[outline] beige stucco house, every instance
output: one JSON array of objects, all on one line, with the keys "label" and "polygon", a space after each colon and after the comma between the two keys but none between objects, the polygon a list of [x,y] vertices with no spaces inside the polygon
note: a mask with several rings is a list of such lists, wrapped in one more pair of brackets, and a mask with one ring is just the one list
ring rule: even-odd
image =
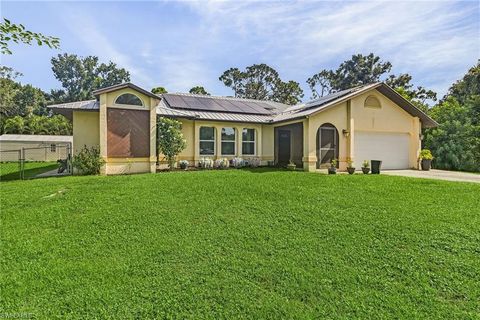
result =
[{"label": "beige stucco house", "polygon": [[187,143],[186,149],[178,156],[178,160],[185,159],[196,165],[201,158],[258,158],[262,165],[273,164],[283,165],[291,161],[310,172],[329,165],[332,159],[338,159],[340,171],[345,169],[347,158],[353,161],[358,170],[364,160],[382,160],[382,169],[399,169],[418,168],[418,156],[421,145],[421,128],[436,126],[434,121],[391,88],[383,83],[375,83],[342,91],[302,104],[294,106],[268,101],[186,94],[170,94],[156,95],[130,83],[126,83],[94,91],[95,100],[85,101],[49,106],[56,112],[64,115],[73,120],[73,148],[75,153],[84,146],[99,146],[101,154],[106,163],[103,170],[105,174],[144,172],[156,172],[156,117],[160,116],[176,118],[182,123],[182,130]]}]

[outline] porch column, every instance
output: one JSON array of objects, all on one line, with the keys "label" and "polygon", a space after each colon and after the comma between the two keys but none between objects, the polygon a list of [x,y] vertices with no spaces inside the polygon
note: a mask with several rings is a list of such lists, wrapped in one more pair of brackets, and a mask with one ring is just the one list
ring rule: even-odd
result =
[{"label": "porch column", "polygon": [[237,136],[236,143],[236,153],[235,151],[236,157],[242,157],[242,139],[243,141],[242,133],[242,129],[244,128],[236,126],[238,127],[235,127],[236,133],[236,138]]},{"label": "porch column", "polygon": [[222,127],[220,126],[215,126],[215,130],[216,148],[216,159],[218,159],[222,158],[221,149],[221,133]]},{"label": "porch column", "polygon": [[310,127],[309,119],[308,118],[303,121],[303,156],[302,160],[303,162],[304,170],[308,172],[312,172],[316,171],[316,164],[317,160],[316,153],[316,133]]}]

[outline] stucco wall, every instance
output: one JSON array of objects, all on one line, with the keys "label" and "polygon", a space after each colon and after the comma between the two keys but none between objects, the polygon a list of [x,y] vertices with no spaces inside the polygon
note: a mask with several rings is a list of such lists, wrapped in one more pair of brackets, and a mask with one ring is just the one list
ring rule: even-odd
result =
[{"label": "stucco wall", "polygon": [[[331,107],[324,111],[311,116],[305,120],[304,131],[304,166],[306,170],[314,171],[315,167],[317,142],[317,131],[320,126],[325,123],[330,123],[334,125],[338,131],[339,137],[339,164],[340,170],[345,170],[347,157],[355,161],[354,148],[356,131],[373,132],[408,133],[410,137],[410,149],[409,151],[410,167],[415,168],[419,167],[417,159],[420,148],[420,142],[419,135],[421,131],[421,124],[418,118],[412,116],[400,107],[377,91],[372,90],[350,100]],[[364,107],[364,102],[367,97],[372,95],[379,99],[382,107],[378,109]],[[342,130],[346,130],[348,134],[344,135]]]},{"label": "stucco wall", "polygon": [[[183,119],[179,119],[182,124],[182,132],[187,143],[187,147],[181,152],[177,158],[179,160],[187,160],[196,165],[201,157],[208,157],[213,159],[226,158],[231,159],[235,157],[240,157],[245,158],[256,157],[260,158],[263,164],[267,164],[267,160],[273,160],[273,127],[266,128],[262,124],[241,123]],[[207,155],[200,155],[199,146],[199,135],[201,127],[215,127],[215,154],[211,156]],[[221,129],[225,127],[233,127],[236,131],[236,146],[235,155],[221,155]],[[255,129],[255,155],[242,155],[242,131],[244,128]],[[264,139],[264,133],[266,136]]]},{"label": "stucco wall", "polygon": [[[414,117],[390,100],[376,90],[373,90],[356,97],[351,100],[352,128],[351,133],[352,144],[355,144],[355,133],[360,131],[369,132],[407,133],[410,137],[409,150],[409,163],[411,168],[418,168],[418,156],[421,145],[420,137],[421,129],[421,124],[418,117]],[[365,99],[370,96],[375,96],[380,102],[382,108],[370,108],[364,106]],[[351,158],[355,160],[354,148],[351,149]]]},{"label": "stucco wall", "polygon": [[100,142],[99,133],[99,112],[77,111],[73,111],[73,146],[74,154],[78,153],[85,145],[88,147],[99,146]]},{"label": "stucco wall", "polygon": [[[127,173],[150,172],[155,172],[156,152],[156,109],[159,99],[151,97],[130,88],[126,88],[101,94],[100,99],[99,124],[100,132],[99,136],[101,157],[106,161],[101,171],[102,174],[116,174]],[[150,110],[150,157],[146,158],[109,158],[107,155],[107,108],[118,108],[136,110]],[[132,93],[142,100],[144,106],[117,105],[114,103],[118,96],[126,93]]]}]

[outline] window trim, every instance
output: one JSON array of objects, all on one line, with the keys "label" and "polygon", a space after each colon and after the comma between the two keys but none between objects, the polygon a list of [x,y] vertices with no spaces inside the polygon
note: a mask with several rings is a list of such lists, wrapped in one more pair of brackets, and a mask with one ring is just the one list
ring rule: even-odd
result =
[{"label": "window trim", "polygon": [[[206,156],[215,156],[216,154],[217,149],[216,148],[216,128],[212,126],[200,126],[199,129],[199,155]],[[201,148],[200,146],[202,142],[213,142],[213,154],[202,154]],[[201,139],[201,129],[204,128],[212,128],[213,130],[213,140],[209,140]]]},{"label": "window trim", "polygon": [[[236,147],[237,141],[237,131],[235,127],[222,127],[220,134],[221,151],[221,155],[224,156],[235,156],[237,152],[237,145]],[[226,129],[229,128],[233,129],[234,133],[234,140],[223,140],[223,135],[222,133],[223,129]],[[227,154],[223,153],[223,144],[224,142],[229,143],[233,143],[234,147],[234,152],[231,154]]]},{"label": "window trim", "polygon": [[[256,148],[256,144],[257,136],[256,129],[252,128],[242,128],[242,155],[255,156],[256,156],[257,152]],[[247,154],[243,153],[243,144],[245,143],[253,143],[253,154]],[[253,130],[254,134],[253,137],[253,141],[249,140],[245,141],[244,139],[243,141],[243,131],[245,130]]]},{"label": "window trim", "polygon": [[[116,96],[113,103],[114,105],[123,106],[127,106],[140,108],[141,107],[145,107],[145,104],[142,98],[135,94],[130,92],[123,92]],[[127,104],[117,103],[117,101],[122,95],[126,95],[124,94],[130,94],[136,97],[140,100],[141,104],[142,105],[137,105]]]}]

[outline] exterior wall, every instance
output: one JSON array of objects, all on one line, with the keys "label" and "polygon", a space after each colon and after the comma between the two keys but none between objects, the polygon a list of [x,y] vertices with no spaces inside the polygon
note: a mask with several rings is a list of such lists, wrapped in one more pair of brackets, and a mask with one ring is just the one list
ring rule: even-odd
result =
[{"label": "exterior wall", "polygon": [[99,122],[99,112],[77,111],[73,111],[73,153],[75,154],[79,152],[84,146],[91,147],[100,145]]},{"label": "exterior wall", "polygon": [[339,147],[339,170],[346,170],[347,150],[347,145],[348,139],[342,134],[343,130],[347,130],[349,126],[347,114],[347,110],[348,104],[345,102],[324,111],[311,116],[305,120],[306,124],[304,130],[304,169],[308,171],[315,171],[317,163],[317,132],[322,124],[329,123],[335,126],[338,132],[339,139],[338,143]]},{"label": "exterior wall", "polygon": [[[155,153],[156,143],[156,107],[159,101],[158,99],[152,98],[137,91],[129,88],[119,90],[100,94],[99,129],[100,151],[102,158],[106,161],[101,171],[101,174],[121,174],[147,172],[156,172],[156,157]],[[107,108],[116,108],[138,110],[150,110],[150,157],[146,158],[145,157],[117,158],[112,158],[107,156]],[[117,97],[125,93],[131,93],[139,97],[145,106],[117,105],[114,103]]]},{"label": "exterior wall", "polygon": [[[262,165],[266,165],[268,161],[273,160],[273,127],[259,124],[199,120],[181,119],[177,119],[182,123],[182,132],[187,143],[186,149],[181,152],[176,160],[188,160],[191,165],[197,165],[199,161],[202,157],[216,159],[224,158],[231,159],[235,157],[250,158],[259,157]],[[200,155],[199,147],[200,139],[200,127],[215,127],[215,154],[210,156],[208,155]],[[221,129],[225,127],[233,127],[236,131],[236,146],[235,155],[221,155]],[[255,155],[242,155],[242,131],[244,128],[255,129]],[[166,164],[162,160],[160,164]],[[163,159],[162,154],[159,159]],[[264,139],[264,133],[266,136]]]},{"label": "exterior wall", "polygon": [[[354,152],[355,132],[359,131],[370,132],[408,133],[410,137],[409,163],[411,168],[418,168],[418,163],[417,159],[421,146],[420,138],[421,128],[420,118],[412,116],[376,90],[372,90],[348,101],[331,107],[325,111],[315,114],[304,120],[304,169],[308,171],[316,171],[316,164],[317,132],[320,126],[325,123],[330,123],[334,125],[338,131],[339,137],[339,170],[346,170],[346,159],[351,158],[353,162],[355,158]],[[382,106],[381,108],[365,108],[364,103],[365,99],[372,95],[379,99]],[[346,133],[342,133],[345,129]]]},{"label": "exterior wall", "polygon": [[[42,142],[34,141],[2,141],[0,144],[0,151],[11,151],[9,152],[0,152],[0,162],[17,161],[21,158],[21,154],[19,150],[25,149],[23,155],[25,161],[39,161],[54,162],[58,160],[67,158],[68,153],[67,146],[71,142],[66,142],[54,141],[50,142],[46,141]],[[55,149],[53,152],[50,147],[52,144],[59,145]]]},{"label": "exterior wall", "polygon": [[[406,133],[410,135],[409,166],[412,168],[418,168],[418,157],[421,146],[420,136],[421,130],[421,124],[418,117],[414,117],[380,93],[376,89],[351,99],[351,120],[353,128],[350,130],[351,134],[352,144],[355,144],[355,133],[360,131],[367,132]],[[381,102],[381,109],[364,107],[364,101],[369,96],[374,96]],[[350,151],[350,157],[355,160],[354,148],[352,147]]]}]

